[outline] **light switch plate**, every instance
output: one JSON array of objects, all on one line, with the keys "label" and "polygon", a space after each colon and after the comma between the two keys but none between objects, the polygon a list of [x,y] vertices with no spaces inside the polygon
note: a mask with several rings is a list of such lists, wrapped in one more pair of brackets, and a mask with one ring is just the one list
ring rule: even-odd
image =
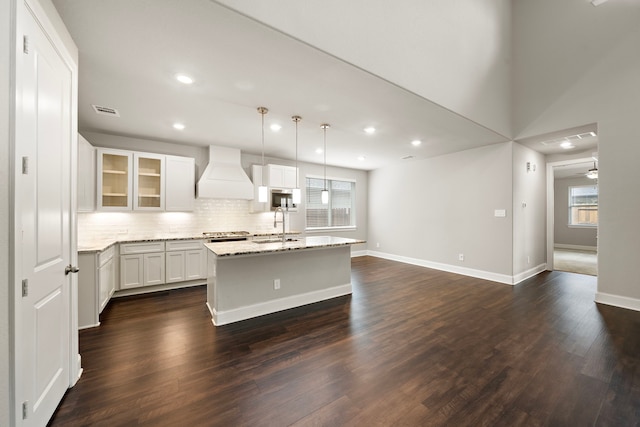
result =
[{"label": "light switch plate", "polygon": [[506,210],[504,209],[496,209],[494,212],[494,216],[497,217],[506,217]]}]

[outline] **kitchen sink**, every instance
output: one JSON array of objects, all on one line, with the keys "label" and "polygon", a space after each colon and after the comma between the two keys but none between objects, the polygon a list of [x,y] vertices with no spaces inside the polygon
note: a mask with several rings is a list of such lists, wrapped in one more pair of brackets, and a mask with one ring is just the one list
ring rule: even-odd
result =
[{"label": "kitchen sink", "polygon": [[[282,242],[282,238],[269,238],[267,239],[257,239],[251,240],[255,243],[261,244],[266,243],[275,243]],[[285,237],[285,242],[293,242],[298,241],[301,239],[292,237],[287,237],[286,239]]]}]

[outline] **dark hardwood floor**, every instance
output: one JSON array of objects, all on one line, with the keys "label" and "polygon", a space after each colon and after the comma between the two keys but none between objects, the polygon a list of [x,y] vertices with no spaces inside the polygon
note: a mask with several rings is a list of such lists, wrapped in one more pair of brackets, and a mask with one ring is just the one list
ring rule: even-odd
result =
[{"label": "dark hardwood floor", "polygon": [[594,303],[596,277],[558,272],[545,272],[515,287],[370,257],[352,259],[353,295],[215,328],[205,306],[206,288],[200,287],[112,300],[102,316],[102,326],[80,332],[80,348],[84,373],[75,387],[69,390],[49,425],[56,426],[385,426],[640,426],[640,313]]}]

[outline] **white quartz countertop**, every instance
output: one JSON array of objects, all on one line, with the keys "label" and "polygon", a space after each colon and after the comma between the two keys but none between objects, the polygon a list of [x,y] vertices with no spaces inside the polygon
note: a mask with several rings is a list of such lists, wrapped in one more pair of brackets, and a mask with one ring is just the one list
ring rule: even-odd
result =
[{"label": "white quartz countertop", "polygon": [[228,242],[205,243],[205,247],[212,251],[216,256],[221,257],[279,252],[317,248],[345,246],[366,243],[366,241],[362,240],[330,236],[314,236],[310,237],[301,237],[295,240],[284,242],[280,241],[264,243],[260,243],[257,239],[253,240]]}]

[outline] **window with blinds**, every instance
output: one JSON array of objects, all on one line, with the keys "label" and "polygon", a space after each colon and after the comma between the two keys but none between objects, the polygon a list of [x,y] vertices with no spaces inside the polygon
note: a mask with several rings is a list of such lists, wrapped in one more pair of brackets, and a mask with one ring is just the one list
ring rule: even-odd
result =
[{"label": "window with blinds", "polygon": [[355,227],[355,182],[335,180],[327,180],[327,189],[329,192],[329,200],[328,204],[323,204],[321,200],[321,194],[324,189],[324,179],[306,177],[306,221],[308,229],[317,228],[344,227]]},{"label": "window with blinds", "polygon": [[582,226],[593,227],[597,226],[598,220],[598,186],[571,186],[569,189],[569,226]]}]

